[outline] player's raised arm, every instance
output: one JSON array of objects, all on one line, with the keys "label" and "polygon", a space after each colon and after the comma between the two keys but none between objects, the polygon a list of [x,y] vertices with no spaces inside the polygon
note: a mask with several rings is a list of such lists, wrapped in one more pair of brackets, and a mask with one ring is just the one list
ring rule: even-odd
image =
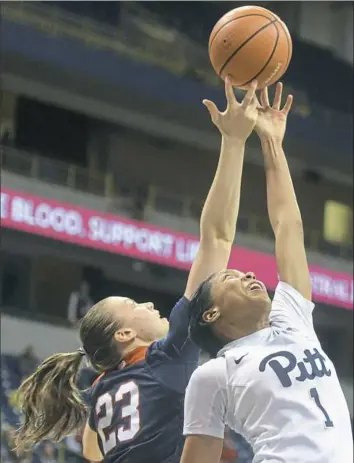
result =
[{"label": "player's raised arm", "polygon": [[255,97],[256,81],[251,87],[241,103],[237,101],[230,81],[226,78],[225,89],[228,106],[224,112],[220,112],[212,101],[204,100],[213,122],[219,130],[222,136],[220,157],[215,176],[202,211],[200,225],[200,245],[189,275],[184,296],[171,311],[169,322],[169,332],[164,339],[154,344],[155,349],[164,351],[168,360],[161,369],[161,362],[157,363],[159,371],[154,374],[163,379],[164,383],[176,390],[184,392],[192,373],[197,366],[199,355],[199,348],[189,340],[188,333],[190,318],[190,306],[189,301],[202,282],[214,273],[227,268],[236,229],[236,224],[239,207],[241,182],[245,143],[254,128],[258,114],[257,109],[257,102]]},{"label": "player's raised arm", "polygon": [[236,99],[230,80],[226,78],[225,89],[227,101],[227,107],[224,112],[220,112],[214,103],[207,100],[203,101],[209,112],[212,120],[222,135],[220,158],[215,176],[202,211],[200,226],[200,245],[197,255],[190,272],[185,292],[185,295],[189,300],[202,282],[212,274],[226,268],[229,258],[236,231],[236,223],[239,209],[241,182],[245,144],[255,125],[257,116],[255,96],[256,82],[252,84],[243,101],[239,103]]},{"label": "player's raised arm", "polygon": [[276,258],[280,280],[290,285],[307,299],[311,301],[311,283],[304,243],[304,236],[302,220],[285,154],[283,148],[283,140],[286,128],[287,117],[292,104],[292,95],[288,96],[285,105],[281,109],[282,89],[282,84],[278,83],[276,89],[273,105],[269,103],[267,87],[261,91],[261,104],[258,109],[259,115],[256,126],[256,131],[260,138],[264,157],[267,188],[267,201],[269,218],[275,235],[276,249]]}]

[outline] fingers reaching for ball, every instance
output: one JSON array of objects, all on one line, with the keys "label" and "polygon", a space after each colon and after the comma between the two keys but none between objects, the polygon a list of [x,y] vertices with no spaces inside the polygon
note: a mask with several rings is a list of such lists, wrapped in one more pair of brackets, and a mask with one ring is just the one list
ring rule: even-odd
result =
[{"label": "fingers reaching for ball", "polygon": [[[239,104],[238,100],[237,100],[230,76],[225,77],[225,93],[228,105],[232,105]],[[257,80],[252,81],[246,94],[242,101],[241,106],[245,108],[255,101],[254,99],[256,95],[257,85],[258,85]]]},{"label": "fingers reaching for ball", "polygon": [[285,105],[281,109],[282,101],[283,84],[278,83],[276,87],[272,105],[269,103],[268,89],[267,87],[261,90],[260,95],[261,105],[257,107],[258,115],[257,121],[255,129],[262,141],[266,138],[275,139],[279,141],[282,141],[284,137],[286,129],[287,117],[292,105],[293,99],[292,95],[289,95],[286,100]]},{"label": "fingers reaching for ball", "polygon": [[286,115],[288,114],[291,108],[293,101],[293,97],[292,95],[288,95],[286,102],[282,110],[282,112]]},{"label": "fingers reaching for ball", "polygon": [[263,109],[271,108],[277,111],[281,111],[283,114],[287,115],[291,108],[293,100],[293,95],[288,95],[284,106],[281,110],[281,105],[283,88],[283,84],[281,82],[277,82],[276,88],[272,106],[270,105],[268,93],[268,87],[266,87],[261,90],[260,97],[261,105]]},{"label": "fingers reaching for ball", "polygon": [[205,99],[202,102],[206,107],[208,110],[211,117],[212,121],[216,126],[217,124],[218,117],[220,114],[220,112],[215,103],[209,100]]},{"label": "fingers reaching for ball", "polygon": [[203,100],[203,103],[207,108],[210,114],[212,121],[224,137],[230,137],[235,140],[245,142],[251,133],[255,125],[258,116],[257,109],[257,100],[255,94],[257,86],[257,81],[252,82],[244,98],[241,103],[238,102],[234,92],[232,81],[229,77],[226,77],[225,82],[225,92],[227,103],[226,111],[221,112],[213,102],[209,100]]},{"label": "fingers reaching for ball", "polygon": [[231,78],[228,76],[226,76],[225,81],[225,93],[228,105],[234,105],[239,102],[237,101],[232,82]]},{"label": "fingers reaching for ball", "polygon": [[261,104],[264,109],[269,108],[270,106],[268,92],[268,87],[266,87],[262,89],[260,95]]},{"label": "fingers reaching for ball", "polygon": [[243,107],[247,107],[248,106],[252,103],[256,103],[255,99],[257,86],[257,80],[253,80],[255,81],[252,81],[248,90],[243,100],[242,105]]},{"label": "fingers reaching for ball", "polygon": [[282,93],[283,87],[282,83],[278,82],[276,86],[275,95],[274,94],[273,105],[273,109],[280,110],[281,101],[282,97]]}]

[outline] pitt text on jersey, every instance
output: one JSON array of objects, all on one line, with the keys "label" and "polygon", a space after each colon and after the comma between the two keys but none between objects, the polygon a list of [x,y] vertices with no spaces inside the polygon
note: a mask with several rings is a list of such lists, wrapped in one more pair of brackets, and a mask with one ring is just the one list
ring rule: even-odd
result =
[{"label": "pitt text on jersey", "polygon": [[[327,368],[325,363],[328,358],[316,348],[314,348],[312,353],[309,349],[304,349],[304,356],[302,361],[297,361],[296,357],[293,353],[284,350],[273,353],[265,357],[261,362],[259,366],[260,372],[264,372],[268,364],[275,373],[283,387],[286,388],[291,387],[293,383],[289,374],[295,370],[298,374],[294,379],[299,382],[304,382],[308,380],[312,380],[326,376],[328,377],[332,374],[331,370]],[[324,424],[326,428],[333,428],[334,424],[326,410],[322,404],[320,398],[318,391],[316,387],[312,387],[309,391],[310,396],[314,401],[316,405],[321,411],[324,417]],[[286,367],[279,361],[281,359],[288,361]]]},{"label": "pitt text on jersey", "polygon": [[[260,363],[259,368],[260,372],[264,372],[268,364],[270,366],[277,376],[283,387],[292,387],[292,380],[289,374],[295,370],[299,374],[295,378],[296,381],[303,382],[307,380],[311,380],[325,376],[331,376],[331,370],[326,367],[326,356],[316,348],[314,348],[312,353],[309,349],[304,349],[304,358],[299,362],[293,353],[284,350],[273,353],[265,357]],[[283,359],[287,360],[287,365],[285,366],[277,359]]]}]

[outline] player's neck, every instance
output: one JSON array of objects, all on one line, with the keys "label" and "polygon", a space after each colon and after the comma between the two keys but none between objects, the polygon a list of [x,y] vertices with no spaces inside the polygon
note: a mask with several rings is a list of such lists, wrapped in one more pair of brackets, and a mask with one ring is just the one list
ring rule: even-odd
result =
[{"label": "player's neck", "polygon": [[151,343],[144,341],[143,341],[139,339],[135,339],[134,341],[124,348],[123,353],[123,359],[124,359],[131,355],[132,353],[138,349],[146,348],[150,346]]},{"label": "player's neck", "polygon": [[137,363],[146,359],[146,352],[148,348],[147,346],[141,346],[136,348],[135,349],[125,356],[123,362],[124,362],[124,366],[129,366]]},{"label": "player's neck", "polygon": [[263,319],[259,321],[259,322],[254,325],[256,326],[251,327],[251,329],[246,332],[243,337],[250,335],[261,330],[270,327],[269,322],[268,315],[266,319]]},{"label": "player's neck", "polygon": [[249,327],[245,327],[241,328],[237,327],[230,327],[231,331],[232,330],[227,337],[223,339],[224,345],[228,344],[229,342],[236,341],[242,338],[252,335],[252,334],[261,330],[269,327],[269,321],[267,316],[267,319],[261,320],[254,325]]},{"label": "player's neck", "polygon": [[256,326],[256,327],[255,331],[259,331],[270,326],[268,313],[266,319],[261,320]]}]

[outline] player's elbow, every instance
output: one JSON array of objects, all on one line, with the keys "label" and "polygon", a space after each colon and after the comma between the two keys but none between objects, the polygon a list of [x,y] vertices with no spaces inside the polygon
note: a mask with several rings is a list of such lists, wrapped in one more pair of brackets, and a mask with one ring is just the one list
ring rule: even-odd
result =
[{"label": "player's elbow", "polygon": [[91,451],[93,450],[88,448],[84,446],[83,447],[83,455],[86,460],[93,462],[101,462],[103,458],[101,454],[96,451]]},{"label": "player's elbow", "polygon": [[85,446],[83,446],[82,452],[85,459],[90,460],[88,461],[92,460],[91,456],[92,456]]},{"label": "player's elbow", "polygon": [[87,423],[84,430],[82,441],[83,453],[84,458],[91,461],[98,462],[103,460],[103,456],[100,450],[98,443],[97,434],[90,428]]},{"label": "player's elbow", "polygon": [[224,242],[229,244],[233,242],[235,234],[236,224],[234,220],[227,219],[223,215],[212,221],[209,217],[202,215],[200,223],[200,233],[201,241],[212,243],[214,242],[219,243],[223,243]]},{"label": "player's elbow", "polygon": [[298,214],[290,215],[288,216],[284,215],[280,217],[272,224],[275,235],[276,236],[280,234],[286,233],[290,233],[297,236],[302,239],[304,235],[304,231],[302,219],[300,213]]},{"label": "player's elbow", "polygon": [[217,262],[222,263],[221,266],[223,269],[227,264],[231,252],[233,241],[213,235],[211,236],[201,236],[199,247],[199,250],[202,254],[210,256],[211,259],[213,259],[215,270],[220,267]]},{"label": "player's elbow", "polygon": [[92,460],[92,454],[87,447],[88,446],[83,445],[82,451],[84,458],[88,460]]},{"label": "player's elbow", "polygon": [[207,249],[218,249],[231,248],[233,243],[233,234],[225,232],[211,229],[201,229],[200,238],[200,245]]}]

